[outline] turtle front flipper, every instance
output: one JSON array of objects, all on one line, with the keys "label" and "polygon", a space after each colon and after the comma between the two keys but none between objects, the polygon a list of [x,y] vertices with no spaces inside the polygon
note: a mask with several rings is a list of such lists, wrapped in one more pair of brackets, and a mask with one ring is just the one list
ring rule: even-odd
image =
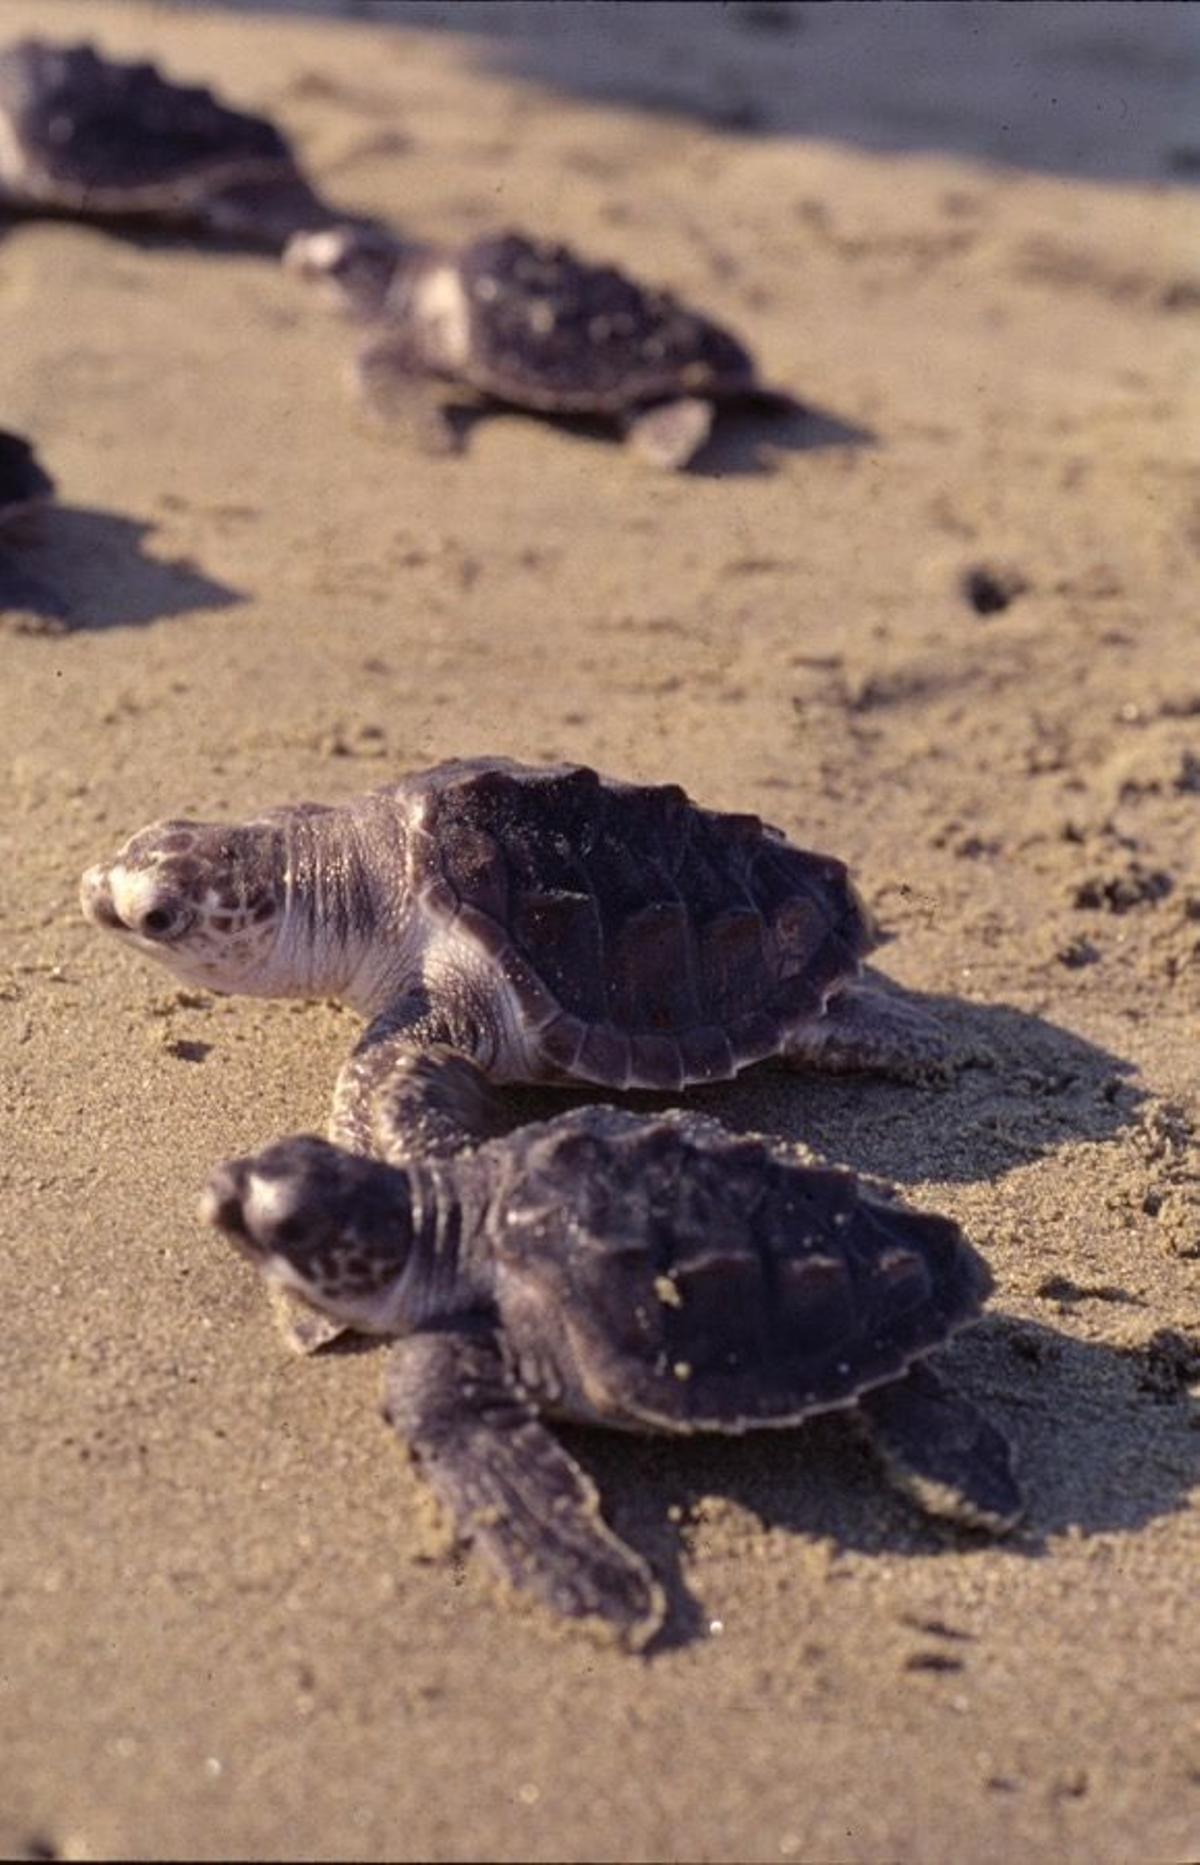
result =
[{"label": "turtle front flipper", "polygon": [[623,423],[626,442],[637,456],[648,463],[664,470],[678,471],[686,467],[709,438],[715,411],[711,401],[695,397],[681,397],[675,400],[633,410]]},{"label": "turtle front flipper", "polygon": [[277,1284],[269,1284],[268,1299],[276,1329],[284,1344],[294,1353],[306,1356],[316,1352],[348,1331],[345,1326],[334,1318],[315,1309],[292,1291]]},{"label": "turtle front flipper", "polygon": [[408,1442],[420,1470],[466,1540],[476,1545],[503,1579],[569,1618],[599,1622],[636,1649],[647,1643],[662,1622],[664,1598],[646,1563],[602,1522],[596,1487],[543,1425],[506,1370],[495,1336],[489,1330],[466,1330],[408,1335],[394,1349],[387,1376],[385,1417]]},{"label": "turtle front flipper", "polygon": [[443,1018],[414,1004],[411,1012],[390,1013],[369,1027],[337,1078],[329,1130],[330,1140],[348,1150],[398,1164],[425,1157],[444,1157],[475,1146],[496,1131],[495,1098],[484,1074],[472,1058],[473,1040]]},{"label": "turtle front flipper", "polygon": [[353,362],[353,383],[364,409],[380,424],[399,429],[418,451],[433,457],[456,456],[464,451],[463,429],[446,404],[444,385],[433,375],[416,326],[399,320],[363,344]]},{"label": "turtle front flipper", "polygon": [[1006,1533],[1022,1515],[1025,1504],[1013,1473],[1011,1448],[1004,1436],[964,1398],[946,1386],[924,1363],[913,1366],[903,1378],[862,1394],[858,1409],[871,1441],[894,1483],[926,1512],[995,1534]]}]

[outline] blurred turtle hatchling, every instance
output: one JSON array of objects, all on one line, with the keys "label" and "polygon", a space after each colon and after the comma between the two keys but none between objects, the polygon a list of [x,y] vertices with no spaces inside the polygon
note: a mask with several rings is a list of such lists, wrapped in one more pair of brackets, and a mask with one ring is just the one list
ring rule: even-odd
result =
[{"label": "blurred turtle hatchling", "polygon": [[30,442],[12,431],[0,429],[0,527],[5,527],[48,502],[54,495],[55,487],[53,479],[40,463]]},{"label": "blurred turtle hatchling", "polygon": [[12,431],[0,429],[0,611],[29,611],[60,622],[66,619],[67,607],[55,590],[30,573],[17,561],[26,519],[36,514],[53,499],[56,490],[53,478],[42,466],[30,441]]},{"label": "blurred turtle hatchling", "polygon": [[271,122],[220,103],[209,89],[170,82],[149,62],[126,63],[105,57],[88,43],[66,45],[29,37],[0,50],[0,211],[151,223],[190,228],[211,237],[255,243],[280,251],[292,235],[345,220],[331,213],[306,180],[285,138]]},{"label": "blurred turtle hatchling", "polygon": [[286,250],[284,263],[306,278],[324,283],[342,308],[368,326],[356,366],[357,384],[369,408],[385,420],[408,419],[429,446],[446,450],[460,445],[449,411],[428,388],[430,381],[456,383],[494,402],[544,415],[600,417],[612,423],[641,457],[664,469],[683,469],[708,439],[718,404],[752,402],[774,410],[796,408],[790,398],[762,387],[749,353],[738,338],[668,293],[644,286],[614,267],[590,264],[569,248],[504,231],[451,250],[403,242],[376,228],[341,227],[295,237]]}]

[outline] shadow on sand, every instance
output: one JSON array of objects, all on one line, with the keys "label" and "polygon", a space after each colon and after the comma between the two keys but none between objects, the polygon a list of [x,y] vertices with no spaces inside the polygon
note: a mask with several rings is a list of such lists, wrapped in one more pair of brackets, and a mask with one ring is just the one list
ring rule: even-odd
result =
[{"label": "shadow on sand", "polygon": [[966,1183],[994,1180],[1066,1142],[1104,1143],[1127,1127],[1144,1098],[1129,1062],[1033,1013],[1004,1004],[980,1004],[947,996],[906,992],[905,1000],[929,1012],[946,1028],[960,1053],[972,1059],[950,1081],[919,1084],[862,1074],[826,1075],[767,1063],[748,1069],[733,1081],[688,1090],[682,1095],[607,1095],[600,1092],[504,1089],[504,1109],[513,1126],[554,1116],[567,1107],[606,1099],[642,1112],[683,1104],[716,1118],[736,1132],[755,1131],[784,1142],[802,1142],[836,1164],[899,1183],[936,1179]]},{"label": "shadow on sand", "polygon": [[[684,471],[694,477],[713,478],[758,476],[774,472],[778,456],[841,447],[866,447],[875,444],[876,436],[869,430],[844,421],[825,411],[781,394],[765,395],[719,405],[711,435]],[[624,444],[613,420],[575,416],[545,416],[497,402],[448,399],[442,406],[457,452],[469,451],[475,428],[500,418],[545,422],[583,444],[617,446]],[[398,444],[405,444],[402,422],[397,431]],[[376,425],[375,433],[389,431]]]},{"label": "shadow on sand", "polygon": [[936,1362],[1009,1436],[1027,1505],[1026,1518],[1001,1542],[925,1518],[890,1487],[850,1416],[826,1415],[794,1429],[735,1438],[645,1439],[563,1428],[560,1435],[598,1483],[608,1521],[650,1562],[669,1596],[668,1618],[651,1651],[684,1644],[705,1635],[707,1619],[681,1577],[681,1549],[702,1527],[704,1500],[719,1497],[756,1518],[763,1528],[826,1541],[836,1551],[926,1559],[986,1546],[1013,1560],[1044,1558],[1064,1534],[1131,1534],[1157,1518],[1185,1509],[1200,1477],[1200,1406],[1188,1394],[1181,1361],[1177,1381],[1168,1378],[1174,1336],[1155,1336],[1144,1348],[1120,1350],[1083,1341],[1027,1320],[993,1314],[934,1357]]},{"label": "shadow on sand", "polygon": [[[596,1483],[607,1523],[650,1563],[668,1598],[667,1619],[648,1649],[650,1655],[707,1637],[709,1620],[683,1579],[683,1553],[701,1539],[714,1498],[744,1512],[766,1532],[779,1530],[842,1553],[928,1559],[987,1549],[1011,1560],[1042,1559],[1067,1534],[1132,1534],[1158,1518],[1187,1509],[1200,1478],[1200,1404],[1188,1393],[1200,1369],[1200,1341],[1162,1329],[1141,1347],[1120,1349],[1078,1339],[1040,1323],[992,1312],[931,1359],[1008,1437],[1026,1505],[1024,1520],[1001,1540],[925,1516],[892,1487],[850,1413],[827,1414],[785,1429],[679,1439],[554,1424],[554,1432]],[[384,1357],[379,1342],[350,1335],[322,1352]],[[452,1559],[470,1565],[475,1557],[459,1546]],[[1105,1289],[1104,1300],[1135,1300]]]},{"label": "shadow on sand", "polygon": [[0,557],[0,624],[18,632],[58,634],[120,626],[136,626],[199,610],[224,609],[248,599],[245,593],[206,576],[186,559],[159,560],[145,554],[141,544],[153,527],[106,511],[51,504],[5,538]]}]

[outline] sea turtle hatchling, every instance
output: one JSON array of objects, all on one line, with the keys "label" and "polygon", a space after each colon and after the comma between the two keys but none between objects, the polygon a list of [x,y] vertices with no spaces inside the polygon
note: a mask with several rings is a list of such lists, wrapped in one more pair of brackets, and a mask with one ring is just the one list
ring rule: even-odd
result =
[{"label": "sea turtle hatchling", "polygon": [[0,528],[45,504],[53,496],[55,488],[53,479],[40,463],[30,442],[23,437],[8,430],[0,429]]},{"label": "sea turtle hatchling", "polygon": [[[499,1125],[489,1083],[550,1083],[664,1091],[728,1078],[768,1056],[829,1070],[868,1069],[909,1076],[945,1073],[950,1049],[938,1025],[904,1000],[857,982],[873,926],[840,860],[798,849],[755,816],[720,813],[694,805],[679,786],[621,783],[580,765],[526,766],[501,757],[451,760],[336,807],[302,804],[275,809],[239,826],[168,820],[144,829],[81,879],[84,915],[189,984],[228,994],[341,998],[370,1021],[335,1085],[330,1137],[351,1150],[399,1162],[475,1144]],[[312,1326],[291,1330],[298,1349],[317,1344]]]},{"label": "sea turtle hatchling", "polygon": [[335,228],[297,236],[286,249],[285,265],[332,288],[337,302],[370,327],[356,366],[358,386],[372,410],[388,419],[416,413],[423,437],[443,447],[458,445],[455,428],[419,385],[430,378],[454,382],[500,403],[547,415],[604,417],[614,422],[641,456],[664,469],[685,467],[709,436],[717,402],[754,399],[773,407],[796,405],[759,385],[751,356],[736,337],[667,293],[646,288],[615,268],[587,263],[569,248],[502,231],[451,250],[402,242],[378,229]]},{"label": "sea turtle hatchling", "polygon": [[61,598],[40,579],[28,573],[18,560],[24,520],[49,502],[55,495],[55,481],[40,463],[30,442],[14,432],[0,429],[0,612],[26,610],[65,619],[66,608]]},{"label": "sea turtle hatchling", "polygon": [[271,122],[220,103],[208,89],[169,82],[152,64],[109,60],[88,43],[66,45],[29,37],[0,50],[0,211],[146,221],[191,226],[214,236],[261,243],[278,250],[297,232],[330,224],[334,218],[304,178],[284,137]]},{"label": "sea turtle hatchling", "polygon": [[599,1620],[638,1647],[660,1626],[663,1596],[644,1561],[603,1523],[593,1485],[542,1421],[542,1415],[640,1432],[681,1434],[792,1426],[817,1413],[852,1408],[893,1479],[926,1511],[996,1533],[1011,1527],[1023,1509],[1005,1437],[925,1364],[925,1355],[976,1316],[992,1284],[985,1265],[953,1222],[872,1196],[849,1172],[803,1165],[785,1150],[681,1113],[650,1117],[586,1106],[451,1158],[395,1168],[301,1136],[215,1170],[202,1209],[265,1276],[358,1332],[398,1337],[388,1368],[385,1411],[460,1530],[507,1580],[569,1617]]}]

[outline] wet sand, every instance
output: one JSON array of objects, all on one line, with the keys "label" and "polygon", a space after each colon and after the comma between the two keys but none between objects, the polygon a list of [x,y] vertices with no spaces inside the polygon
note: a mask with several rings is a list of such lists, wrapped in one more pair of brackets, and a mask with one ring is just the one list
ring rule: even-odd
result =
[{"label": "wet sand", "polygon": [[[0,244],[7,359],[4,423],[33,435],[61,493],[18,555],[56,600],[0,617],[8,803],[0,921],[4,1084],[0,1232],[4,1375],[0,1849],[38,1857],[958,1860],[1183,1858],[1199,1851],[1200,1099],[1200,727],[1197,215],[1176,103],[1190,57],[1177,8],[938,8],[958,33],[952,110],[914,48],[864,78],[863,8],[629,9],[595,54],[569,7],[544,43],[507,8],[487,9],[502,37],[456,30],[455,9],[375,9],[369,22],[73,0],[5,0],[2,28],[92,35],[277,116],[328,193],[422,235],[462,239],[503,221],[538,228],[674,287],[741,331],[805,416],[724,422],[692,475],[656,476],[608,441],[506,413],[475,424],[461,460],[430,460],[356,414],[343,379],[352,337],[271,260],[47,222],[14,226]],[[846,857],[889,937],[879,961],[988,1058],[943,1089],[759,1071],[699,1097],[708,1110],[879,1176],[966,1225],[998,1279],[988,1318],[942,1361],[1013,1438],[1031,1505],[1026,1528],[999,1546],[932,1530],[887,1489],[845,1426],[686,1446],[571,1434],[616,1526],[658,1569],[672,1599],[667,1631],[648,1659],[629,1658],[496,1598],[480,1565],[443,1547],[414,1474],[378,1419],[379,1351],[287,1358],[251,1272],[196,1222],[196,1194],[212,1161],[321,1121],[355,1021],[337,1008],[189,995],[81,922],[78,872],[157,815],[239,816],[281,799],[338,799],[439,757],[490,750],[672,781]],[[811,58],[825,114],[787,114]],[[999,127],[1010,93],[1026,100],[1011,161]]]}]

